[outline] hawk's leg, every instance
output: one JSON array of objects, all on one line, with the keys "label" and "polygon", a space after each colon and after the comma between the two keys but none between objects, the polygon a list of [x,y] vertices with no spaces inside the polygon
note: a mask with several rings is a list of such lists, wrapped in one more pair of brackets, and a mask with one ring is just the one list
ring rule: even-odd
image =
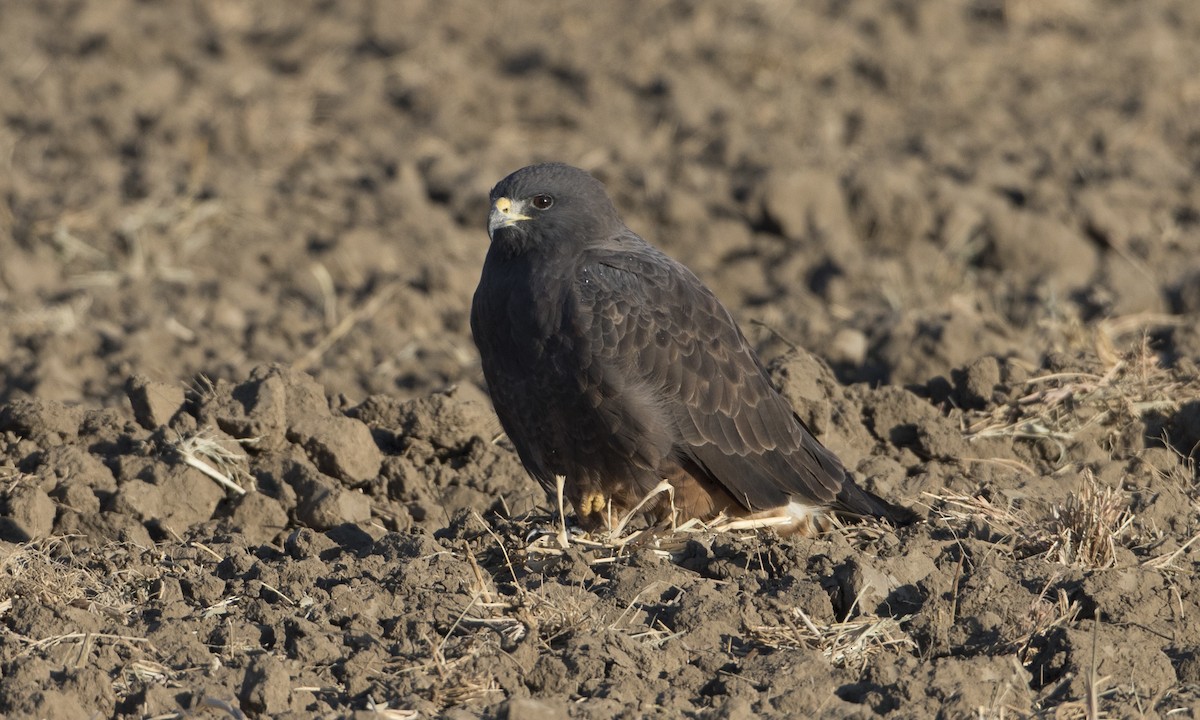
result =
[{"label": "hawk's leg", "polygon": [[567,532],[564,508],[564,498],[565,476],[561,475],[555,475],[558,516],[559,523],[558,543],[561,549],[566,549],[569,544],[569,537]]}]

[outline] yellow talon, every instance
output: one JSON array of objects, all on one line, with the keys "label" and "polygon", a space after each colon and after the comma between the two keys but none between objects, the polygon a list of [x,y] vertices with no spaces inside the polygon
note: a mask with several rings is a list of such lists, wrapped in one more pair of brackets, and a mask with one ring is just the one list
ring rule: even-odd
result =
[{"label": "yellow talon", "polygon": [[600,513],[604,512],[607,506],[607,499],[601,492],[592,492],[582,496],[579,508],[580,515],[587,516],[596,513]]}]

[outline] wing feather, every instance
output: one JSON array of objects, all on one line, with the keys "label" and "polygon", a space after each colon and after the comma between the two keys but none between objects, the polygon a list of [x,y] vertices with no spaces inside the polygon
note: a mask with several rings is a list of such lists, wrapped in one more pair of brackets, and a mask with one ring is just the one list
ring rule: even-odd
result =
[{"label": "wing feather", "polygon": [[[701,469],[752,510],[778,507],[797,497],[808,502],[831,503],[838,495],[847,476],[840,462],[814,439],[771,385],[762,366],[730,314],[689,270],[632,235],[587,251],[581,259],[575,290],[575,306],[567,315],[575,318],[575,330],[590,334],[589,352],[605,378],[622,378],[625,392],[636,391],[632,402],[653,404],[662,410],[662,418],[673,425],[665,435],[673,446],[654,451],[672,454]],[[608,399],[617,415],[628,410],[629,399],[617,394]]]}]

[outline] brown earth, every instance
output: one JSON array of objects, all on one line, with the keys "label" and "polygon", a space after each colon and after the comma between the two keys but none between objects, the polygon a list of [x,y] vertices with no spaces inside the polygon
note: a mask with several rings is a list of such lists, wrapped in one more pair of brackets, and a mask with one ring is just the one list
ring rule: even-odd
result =
[{"label": "brown earth", "polygon": [[[1194,717],[1200,714],[1200,371],[1200,5],[1190,0],[665,3],[93,2],[0,3],[0,713],[6,717],[698,717]],[[545,496],[524,474],[487,404],[466,317],[485,249],[486,190],[509,170],[545,158],[583,165],[605,180],[630,226],[693,267],[737,314],[799,412],[872,490],[919,509],[928,521],[900,530],[854,525],[815,539],[693,530],[629,546],[582,536],[560,553]]]}]

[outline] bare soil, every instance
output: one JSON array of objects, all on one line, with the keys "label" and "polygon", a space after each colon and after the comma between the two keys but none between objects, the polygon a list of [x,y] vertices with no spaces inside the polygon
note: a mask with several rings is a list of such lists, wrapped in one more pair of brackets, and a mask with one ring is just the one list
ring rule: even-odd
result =
[{"label": "bare soil", "polygon": [[[750,718],[755,717],[1197,717],[1200,706],[1200,72],[1200,5],[1192,0],[661,3],[97,1],[0,3],[0,714],[6,717]],[[629,225],[692,267],[735,312],[800,414],[871,490],[917,509],[926,520],[905,529],[853,525],[810,539],[694,528],[647,540],[580,536],[560,550],[548,501],[521,468],[489,408],[466,319],[485,249],[486,190],[509,170],[547,158],[583,165],[605,180]]]}]

